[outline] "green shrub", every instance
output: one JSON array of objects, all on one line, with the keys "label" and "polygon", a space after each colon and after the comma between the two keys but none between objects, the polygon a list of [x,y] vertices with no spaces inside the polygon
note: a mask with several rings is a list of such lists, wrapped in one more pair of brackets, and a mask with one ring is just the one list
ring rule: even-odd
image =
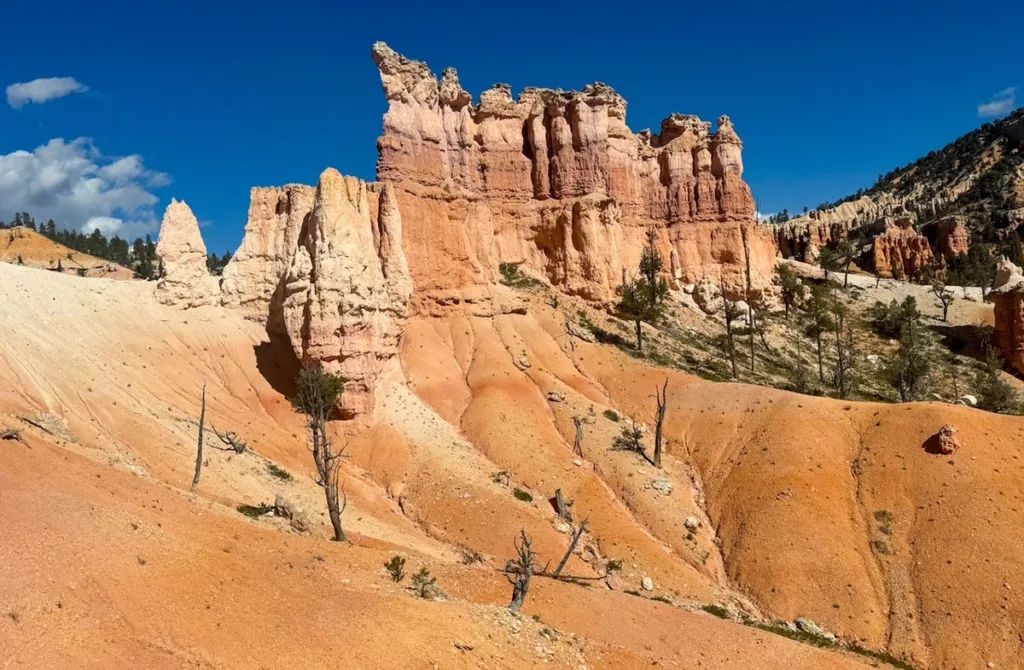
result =
[{"label": "green shrub", "polygon": [[383,565],[389,573],[394,582],[399,583],[404,579],[405,575],[404,568],[406,561],[406,559],[400,556],[396,555]]},{"label": "green shrub", "polygon": [[900,304],[894,299],[887,305],[878,300],[868,310],[868,319],[872,328],[878,335],[890,339],[901,339],[909,330],[914,329],[920,324],[921,314],[917,308],[915,297],[908,296]]},{"label": "green shrub", "polygon": [[274,510],[274,505],[262,503],[255,506],[244,504],[239,505],[236,509],[241,513],[251,518],[258,518],[265,515]]},{"label": "green shrub", "polygon": [[537,280],[521,273],[519,270],[520,263],[499,263],[499,270],[502,277],[500,282],[508,287],[525,289],[527,288],[544,286],[543,282]]},{"label": "green shrub", "polygon": [[615,422],[619,422],[620,418],[618,414],[614,410],[610,409],[606,409],[603,413],[604,416],[611,421]]},{"label": "green shrub", "polygon": [[517,487],[513,489],[513,494],[515,498],[521,501],[529,503],[533,501],[533,496],[528,492]]},{"label": "green shrub", "polygon": [[892,553],[889,547],[885,541],[881,540],[873,540],[871,543],[872,547],[881,555],[889,555]]},{"label": "green shrub", "polygon": [[273,463],[268,463],[267,466],[269,474],[278,479],[285,481],[293,481],[294,477],[286,470]]},{"label": "green shrub", "polygon": [[722,606],[714,604],[708,604],[701,607],[702,610],[719,618],[724,619],[729,619],[731,618],[727,610]]}]

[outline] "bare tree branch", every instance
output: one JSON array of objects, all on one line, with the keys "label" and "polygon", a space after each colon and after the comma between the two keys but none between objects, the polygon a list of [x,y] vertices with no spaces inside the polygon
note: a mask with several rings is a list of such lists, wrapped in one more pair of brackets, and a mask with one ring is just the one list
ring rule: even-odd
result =
[{"label": "bare tree branch", "polygon": [[190,491],[195,492],[200,480],[203,455],[204,427],[205,422],[206,400],[206,384],[204,380],[202,392],[201,409],[199,424],[198,438],[194,477],[191,484]]}]

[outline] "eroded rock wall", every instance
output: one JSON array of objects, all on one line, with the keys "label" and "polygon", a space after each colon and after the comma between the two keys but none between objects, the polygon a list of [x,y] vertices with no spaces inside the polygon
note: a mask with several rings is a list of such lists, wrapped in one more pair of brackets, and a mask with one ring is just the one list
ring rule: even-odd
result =
[{"label": "eroded rock wall", "polygon": [[993,287],[986,299],[994,304],[995,339],[1005,359],[1019,371],[1024,372],[1024,271],[1003,257],[999,262]]},{"label": "eroded rock wall", "polygon": [[271,319],[279,318],[295,353],[302,365],[319,365],[330,372],[342,375],[346,380],[341,399],[341,411],[350,416],[363,414],[373,409],[375,380],[389,360],[396,355],[413,287],[402,247],[402,222],[391,185],[369,185],[354,177],[344,177],[331,167],[321,175],[306,225],[302,228],[297,247],[285,275],[283,291],[270,305]]},{"label": "eroded rock wall", "polygon": [[770,235],[754,222],[754,202],[743,178],[742,144],[728,117],[719,118],[717,133],[697,117],[675,114],[663,121],[660,134],[633,133],[625,123],[626,102],[612,88],[598,82],[576,93],[528,87],[515,99],[509,86],[499,84],[481,94],[479,104],[461,87],[455,69],[446,69],[439,81],[425,64],[402,57],[381,42],[372,48],[389,105],[379,142],[378,180],[394,183],[407,228],[406,251],[417,290],[442,290],[495,281],[499,262],[521,262],[562,289],[594,300],[611,301],[625,271],[635,272],[648,226],[657,228],[664,258],[678,257],[680,281],[695,282],[705,275],[724,278],[726,285],[738,291],[743,287],[748,252],[754,288],[766,287],[770,282],[775,249]]},{"label": "eroded rock wall", "polygon": [[227,306],[240,309],[246,317],[265,325],[272,331],[283,332],[283,324],[279,321],[269,323],[271,300],[283,289],[282,280],[298,247],[300,235],[311,211],[316,189],[309,186],[292,184],[281,187],[257,187],[252,189],[248,218],[242,243],[224,270],[221,288],[223,303]]},{"label": "eroded rock wall", "polygon": [[915,230],[909,218],[885,219],[882,233],[874,238],[873,249],[874,271],[881,277],[893,277],[893,267],[901,268],[904,279],[919,278],[924,270],[935,265],[935,257],[927,238]]}]

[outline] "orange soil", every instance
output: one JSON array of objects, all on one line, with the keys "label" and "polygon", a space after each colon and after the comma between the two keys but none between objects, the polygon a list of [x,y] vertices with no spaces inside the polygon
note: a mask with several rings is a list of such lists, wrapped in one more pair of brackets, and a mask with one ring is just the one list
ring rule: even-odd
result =
[{"label": "orange soil", "polygon": [[130,279],[135,275],[132,271],[115,263],[80,252],[74,251],[28,228],[17,227],[9,229],[0,230],[0,262],[16,264],[20,258],[23,265],[27,267],[56,270],[59,262],[64,272],[77,274],[79,270],[84,270],[87,277],[101,277],[113,279]]},{"label": "orange soil", "polygon": [[[181,312],[155,303],[152,284],[97,282],[10,266],[0,270],[0,426],[21,426],[26,442],[0,441],[0,602],[0,644],[13,665],[32,667],[351,667],[355,668],[510,667],[871,668],[868,661],[650,600],[655,595],[687,608],[710,602],[772,618],[810,617],[847,639],[912,655],[920,667],[1013,667],[1022,656],[1019,585],[1022,473],[1014,442],[1024,421],[951,406],[842,403],[733,384],[712,384],[642,365],[609,348],[565,340],[560,313],[536,303],[527,317],[411,319],[400,360],[383,378],[374,417],[360,426],[335,426],[338,439],[347,441],[345,521],[354,545],[328,543],[321,494],[311,481],[302,423],[285,400],[288,369],[257,327],[218,307]],[[605,558],[622,559],[622,573],[587,588],[536,578],[521,619],[504,613],[511,589],[500,572],[520,528],[527,528],[543,561],[556,562],[569,541],[547,500],[558,487],[573,502],[573,515],[589,520],[591,532],[567,570],[593,576]],[[607,407],[649,422],[655,382],[671,379],[665,469],[658,471],[632,454],[608,448],[621,425],[602,416]],[[200,388],[207,383],[208,419],[221,430],[236,429],[257,452],[240,456],[210,447],[198,495],[189,495]],[[407,573],[427,565],[449,597],[445,602],[422,602],[389,580],[380,566],[397,552],[408,558]],[[297,535],[274,518],[246,519],[234,507],[271,501],[280,492],[308,511],[316,527],[310,536]],[[944,421],[956,424],[967,446],[953,458],[927,454],[923,445]],[[64,417],[78,442],[56,438],[19,420],[42,410]],[[585,416],[582,458],[573,454],[573,414]],[[872,514],[883,509],[892,514],[891,535],[882,534]],[[287,483],[267,473],[268,458],[295,474]],[[654,592],[631,596],[645,575],[654,581]],[[688,515],[704,522],[692,537],[682,525]],[[482,553],[484,563],[463,565],[463,551]],[[672,483],[671,496],[650,487],[656,479]],[[532,503],[515,499],[513,486],[533,494]],[[870,541],[884,540],[892,553],[880,556]],[[566,394],[563,402],[548,401],[548,390]]]}]

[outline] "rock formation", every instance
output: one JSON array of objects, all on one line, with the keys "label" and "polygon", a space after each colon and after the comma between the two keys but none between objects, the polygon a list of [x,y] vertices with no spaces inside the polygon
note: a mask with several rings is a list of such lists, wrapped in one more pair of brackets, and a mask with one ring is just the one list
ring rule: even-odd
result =
[{"label": "rock formation", "polygon": [[607,85],[597,83],[574,93],[528,87],[515,99],[508,85],[499,84],[480,95],[479,105],[461,86],[454,68],[445,70],[439,82],[424,63],[408,60],[379,42],[372,49],[389,105],[378,144],[378,184],[367,184],[329,168],[316,187],[253,188],[245,238],[223,274],[222,301],[288,341],[302,365],[319,364],[348,378],[341,405],[351,416],[372,409],[374,378],[396,351],[407,311],[438,316],[456,310],[476,317],[526,311],[522,297],[498,283],[500,263],[521,263],[525,272],[548,279],[556,288],[596,301],[610,303],[625,273],[635,273],[648,229],[654,227],[673,287],[704,281],[740,297],[748,280],[756,292],[771,284],[775,253],[772,237],[754,221],[753,199],[743,179],[742,144],[728,116],[719,117],[717,131],[696,117],[673,114],[662,123],[660,134],[634,133],[625,124],[625,101]]},{"label": "rock formation", "polygon": [[242,310],[246,317],[268,326],[270,331],[283,332],[283,323],[268,324],[271,302],[277,292],[281,291],[282,280],[298,247],[299,238],[312,207],[315,193],[315,187],[291,184],[280,188],[253,188],[245,233],[241,245],[223,272],[222,295],[224,304]]},{"label": "rock formation", "polygon": [[417,291],[450,289],[495,281],[499,262],[520,262],[562,289],[594,300],[611,301],[624,271],[635,272],[648,226],[657,228],[663,257],[675,259],[678,278],[682,283],[698,282],[704,275],[723,276],[726,286],[740,293],[748,253],[754,287],[759,290],[771,282],[774,249],[771,238],[753,220],[753,199],[742,177],[742,145],[728,117],[720,117],[716,134],[698,117],[674,114],[662,122],[661,134],[633,133],[625,123],[626,102],[607,85],[596,83],[576,93],[528,87],[515,99],[509,86],[499,84],[481,94],[478,106],[461,86],[454,68],[445,70],[440,82],[425,64],[401,56],[381,42],[372,48],[389,106],[379,147],[378,179],[395,184],[399,207],[406,218],[406,252]]},{"label": "rock formation", "polygon": [[288,267],[280,302],[271,302],[272,318],[280,318],[296,356],[303,365],[319,364],[327,371],[342,375],[346,380],[340,403],[344,414],[352,416],[372,410],[375,379],[387,362],[397,353],[412,286],[402,246],[402,221],[390,184],[375,187],[330,168],[321,175],[308,219],[298,239],[298,247]]},{"label": "rock formation", "polygon": [[1024,372],[1024,274],[1019,267],[1004,258],[999,261],[993,289],[988,293],[987,300],[994,303],[995,339],[1003,354],[1004,358],[1020,371]]},{"label": "rock formation", "polygon": [[944,424],[941,428],[937,435],[937,448],[940,453],[946,455],[951,455],[961,446],[957,434],[957,428],[951,424]]},{"label": "rock formation", "polygon": [[156,294],[161,303],[187,308],[215,303],[216,288],[207,268],[207,251],[200,232],[197,219],[185,202],[172,199],[165,212],[160,229],[156,251],[157,255],[162,262],[164,273],[157,283]]},{"label": "rock formation", "polygon": [[965,254],[969,251],[970,243],[970,233],[962,216],[950,216],[941,219],[936,223],[937,229],[937,252],[948,260],[958,255]]},{"label": "rock formation", "polygon": [[907,278],[918,277],[924,268],[935,265],[935,258],[927,238],[919,234],[914,228],[910,218],[885,218],[883,232],[874,239],[873,253],[874,271],[881,277],[891,277],[893,265],[902,268],[903,276]]}]

